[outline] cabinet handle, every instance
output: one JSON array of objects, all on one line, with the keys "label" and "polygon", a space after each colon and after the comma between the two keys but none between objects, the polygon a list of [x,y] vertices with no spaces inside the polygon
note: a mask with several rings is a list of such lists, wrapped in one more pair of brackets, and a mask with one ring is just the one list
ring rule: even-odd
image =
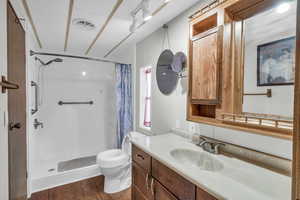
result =
[{"label": "cabinet handle", "polygon": [[145,179],[146,185],[146,187],[148,191],[149,185],[149,176],[147,172],[146,177],[146,181]]},{"label": "cabinet handle", "polygon": [[142,160],[146,159],[141,155],[139,154],[135,155],[139,158],[141,158]]},{"label": "cabinet handle", "polygon": [[152,195],[154,196],[155,191],[154,190],[154,178],[152,178],[151,181],[151,185],[150,186]]}]

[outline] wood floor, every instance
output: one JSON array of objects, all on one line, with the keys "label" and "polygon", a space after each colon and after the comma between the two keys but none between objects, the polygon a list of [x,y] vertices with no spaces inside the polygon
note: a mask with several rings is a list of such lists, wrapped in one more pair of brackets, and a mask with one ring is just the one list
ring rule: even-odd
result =
[{"label": "wood floor", "polygon": [[103,192],[104,180],[104,176],[97,177],[81,181],[65,185],[50,189],[33,194],[30,200],[131,200],[131,189],[126,190],[119,193],[114,194],[110,195]]}]

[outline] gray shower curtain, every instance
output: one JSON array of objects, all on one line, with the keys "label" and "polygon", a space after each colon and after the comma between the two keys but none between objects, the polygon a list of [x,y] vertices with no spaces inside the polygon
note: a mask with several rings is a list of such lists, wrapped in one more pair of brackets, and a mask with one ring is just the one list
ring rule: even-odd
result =
[{"label": "gray shower curtain", "polygon": [[131,65],[125,64],[116,64],[116,83],[117,111],[117,143],[119,148],[121,148],[123,139],[129,132],[133,130],[133,126],[132,95],[132,72]]}]

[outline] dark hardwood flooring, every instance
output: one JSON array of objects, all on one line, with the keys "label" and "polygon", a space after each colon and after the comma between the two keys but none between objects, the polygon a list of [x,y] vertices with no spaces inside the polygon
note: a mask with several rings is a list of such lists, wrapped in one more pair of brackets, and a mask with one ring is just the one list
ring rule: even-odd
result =
[{"label": "dark hardwood flooring", "polygon": [[98,177],[92,178],[85,180],[65,185],[50,189],[33,194],[30,200],[131,200],[131,189],[128,189],[119,193],[113,194],[105,194],[103,191],[104,183],[104,179],[103,175]]}]

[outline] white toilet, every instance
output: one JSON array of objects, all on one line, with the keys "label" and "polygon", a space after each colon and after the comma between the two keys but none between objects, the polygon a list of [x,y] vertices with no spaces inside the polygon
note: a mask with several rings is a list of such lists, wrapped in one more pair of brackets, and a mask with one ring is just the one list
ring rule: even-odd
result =
[{"label": "white toilet", "polygon": [[130,139],[131,137],[129,133],[123,140],[122,145],[122,150],[116,149],[108,150],[98,154],[97,158],[97,162],[101,170],[101,171],[105,178],[104,183],[104,192],[110,194],[119,192],[128,188],[131,186],[131,144]]}]

